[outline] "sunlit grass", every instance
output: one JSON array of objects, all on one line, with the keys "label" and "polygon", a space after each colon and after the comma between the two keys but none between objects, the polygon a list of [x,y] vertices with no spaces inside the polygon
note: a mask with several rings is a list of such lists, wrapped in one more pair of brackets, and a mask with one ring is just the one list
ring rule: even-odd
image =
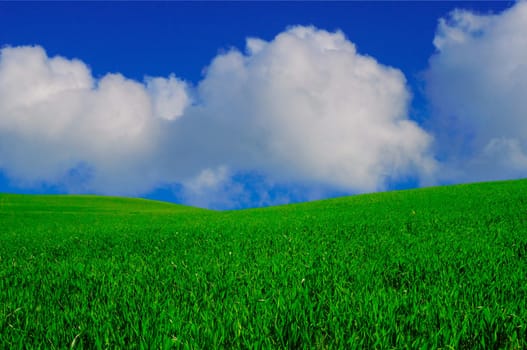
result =
[{"label": "sunlit grass", "polygon": [[216,212],[150,201],[86,196],[36,196],[0,195],[0,348],[291,348],[452,348],[456,349],[527,348],[527,181],[521,180],[366,195],[264,209]]}]

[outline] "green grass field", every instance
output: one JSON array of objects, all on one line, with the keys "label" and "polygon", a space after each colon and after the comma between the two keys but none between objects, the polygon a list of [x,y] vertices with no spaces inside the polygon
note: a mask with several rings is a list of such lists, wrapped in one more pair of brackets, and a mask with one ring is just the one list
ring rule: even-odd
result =
[{"label": "green grass field", "polygon": [[217,212],[144,200],[89,196],[50,196],[0,195],[0,349],[36,348],[51,349],[75,348],[144,349],[175,348],[204,349],[225,348],[354,349],[411,349],[527,349],[527,180],[519,180],[373,194],[262,209]]}]

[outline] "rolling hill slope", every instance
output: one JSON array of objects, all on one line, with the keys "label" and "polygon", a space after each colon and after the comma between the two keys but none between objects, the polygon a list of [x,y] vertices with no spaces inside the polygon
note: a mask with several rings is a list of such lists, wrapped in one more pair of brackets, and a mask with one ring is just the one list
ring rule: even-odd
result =
[{"label": "rolling hill slope", "polygon": [[390,348],[527,348],[527,180],[430,188],[364,195],[269,208],[218,212],[143,200],[87,196],[29,196],[0,194],[0,348],[54,347],[109,348]]}]

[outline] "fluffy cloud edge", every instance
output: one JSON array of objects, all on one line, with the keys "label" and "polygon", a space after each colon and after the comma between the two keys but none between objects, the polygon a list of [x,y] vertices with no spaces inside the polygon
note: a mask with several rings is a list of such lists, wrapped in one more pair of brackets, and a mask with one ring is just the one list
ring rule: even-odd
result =
[{"label": "fluffy cloud edge", "polygon": [[431,58],[429,68],[425,74],[427,95],[433,110],[430,127],[437,141],[435,152],[442,160],[438,173],[440,182],[466,182],[511,179],[527,176],[527,165],[524,161],[527,153],[527,124],[524,112],[527,106],[523,91],[527,90],[527,66],[525,62],[527,55],[527,1],[520,1],[501,13],[479,14],[464,10],[455,10],[447,17],[439,20],[434,41],[436,52]]}]

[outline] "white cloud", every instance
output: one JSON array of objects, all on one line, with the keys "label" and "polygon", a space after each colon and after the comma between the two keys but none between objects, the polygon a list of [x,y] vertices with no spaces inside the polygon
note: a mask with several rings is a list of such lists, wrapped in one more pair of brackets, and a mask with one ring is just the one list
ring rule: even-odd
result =
[{"label": "white cloud", "polygon": [[[47,57],[43,47],[6,47],[0,51],[0,167],[19,183],[28,186],[43,182],[54,184],[65,182],[71,169],[90,169],[78,190],[118,194],[137,194],[148,190],[162,180],[152,176],[151,156],[157,152],[157,141],[160,131],[159,120],[172,118],[182,113],[186,100],[180,96],[184,94],[184,84],[174,79],[152,78],[147,81],[147,85],[125,78],[118,74],[108,74],[100,79],[94,79],[88,67],[79,60],[71,60],[61,57]],[[173,115],[166,112],[166,107],[172,107]],[[166,102],[167,96],[172,96],[172,102]]]},{"label": "white cloud", "polygon": [[[141,194],[161,183],[182,183],[187,202],[212,205],[207,199],[214,197],[215,206],[236,206],[236,201],[250,201],[249,189],[232,177],[239,173],[256,172],[268,180],[260,182],[270,188],[279,184],[294,184],[317,192],[321,188],[358,192],[382,190],[388,182],[409,176],[425,179],[434,172],[435,162],[429,152],[431,137],[407,116],[410,97],[403,74],[399,70],[379,64],[374,58],[359,54],[353,44],[341,32],[331,33],[311,27],[292,27],[268,42],[254,38],[248,39],[245,54],[235,49],[214,58],[201,82],[194,88],[172,75],[167,78],[147,77],[144,82],[133,81],[118,74],[109,74],[99,79],[93,78],[87,66],[78,60],[47,56],[41,47],[15,47],[2,49],[0,55],[0,166],[11,178],[28,185],[42,181],[65,186],[69,190],[117,194]],[[257,188],[260,200],[268,203],[264,188]]]},{"label": "white cloud", "polygon": [[380,64],[372,58],[358,54],[354,46],[341,32],[331,33],[310,27],[293,27],[277,36],[273,41],[267,42],[257,39],[248,39],[246,55],[234,50],[215,58],[198,88],[198,94],[204,103],[189,112],[203,122],[198,129],[210,128],[212,134],[207,137],[221,153],[211,153],[211,158],[234,169],[259,169],[279,181],[291,180],[310,183],[321,183],[350,191],[371,191],[383,189],[387,181],[401,176],[432,173],[435,163],[427,152],[431,139],[418,125],[407,118],[409,95],[403,74],[398,70]]},{"label": "white cloud", "polygon": [[527,87],[527,2],[522,1],[500,14],[480,15],[465,11],[457,10],[450,14],[449,18],[440,20],[434,41],[437,51],[430,60],[430,67],[426,74],[427,92],[435,113],[431,125],[438,139],[438,153],[445,161],[443,170],[448,180],[459,181],[485,180],[511,178],[527,176],[527,165],[525,161],[527,152],[527,101],[525,94]]},{"label": "white cloud", "polygon": [[150,78],[150,77],[146,79],[147,85],[147,89],[153,101],[154,114],[157,116],[167,120],[174,120],[179,117],[182,116],[185,109],[191,102],[190,97],[188,94],[188,88],[187,84],[178,79],[174,75],[170,75],[168,79],[160,77]]}]

